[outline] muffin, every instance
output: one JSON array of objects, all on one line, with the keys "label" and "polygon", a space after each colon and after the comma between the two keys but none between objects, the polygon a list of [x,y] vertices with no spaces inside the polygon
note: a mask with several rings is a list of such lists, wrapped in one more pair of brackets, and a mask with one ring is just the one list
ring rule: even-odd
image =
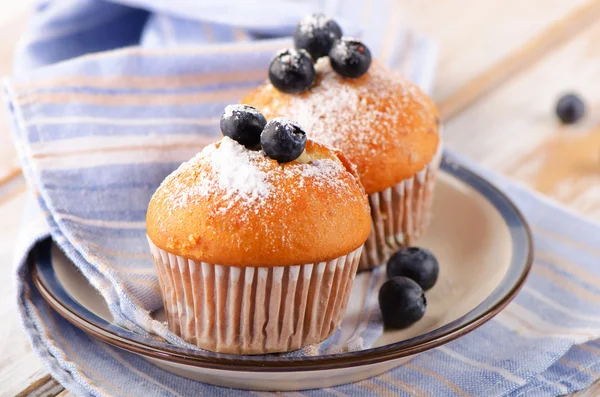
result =
[{"label": "muffin", "polygon": [[[291,351],[324,340],[338,328],[346,308],[363,245],[370,232],[370,218],[367,198],[353,167],[340,153],[308,139],[298,159],[285,162],[270,158],[265,151],[274,152],[267,142],[262,142],[264,150],[255,147],[249,148],[226,136],[218,142],[207,147],[167,177],[152,197],[147,214],[147,235],[162,291],[169,328],[188,342],[209,351],[236,354],[257,354]],[[275,133],[285,130],[287,121],[276,119]]]},{"label": "muffin", "polygon": [[[309,131],[309,137],[341,150],[356,167],[371,204],[372,231],[365,246],[359,269],[369,269],[386,262],[390,255],[403,246],[412,244],[424,231],[429,221],[436,176],[439,166],[442,145],[439,130],[439,116],[434,102],[415,85],[395,72],[370,59],[368,49],[359,41],[343,38],[338,40],[327,57],[321,57],[304,76],[314,76],[304,90],[285,90],[286,77],[302,74],[302,70],[289,71],[297,65],[305,67],[305,63],[294,60],[294,56],[301,60],[306,57],[302,50],[280,52],[274,59],[270,68],[270,79],[248,95],[243,101],[259,109],[268,118],[283,116],[296,120]],[[347,60],[348,55],[356,54],[355,60]]]}]

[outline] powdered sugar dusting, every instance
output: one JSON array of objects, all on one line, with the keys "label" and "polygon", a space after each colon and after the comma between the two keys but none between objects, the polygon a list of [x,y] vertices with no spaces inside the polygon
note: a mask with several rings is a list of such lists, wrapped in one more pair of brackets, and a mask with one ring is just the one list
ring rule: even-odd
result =
[{"label": "powdered sugar dusting", "polygon": [[296,178],[299,176],[299,187],[303,186],[305,180],[309,179],[315,183],[319,184],[322,186],[343,186],[344,182],[337,177],[340,170],[337,162],[331,159],[321,159],[319,160],[315,160],[308,164],[302,164],[286,170],[287,177]]},{"label": "powdered sugar dusting", "polygon": [[[310,37],[314,37],[316,33],[321,32],[327,27],[329,22],[330,22],[330,18],[323,14],[318,13],[316,14],[312,14],[305,17],[298,23],[298,28],[303,35]],[[334,32],[330,31],[329,34],[332,38],[335,38]]]},{"label": "powdered sugar dusting", "polygon": [[212,169],[218,175],[218,187],[226,192],[225,199],[228,199],[236,194],[255,200],[259,198],[268,196],[272,186],[268,181],[267,174],[256,167],[255,162],[265,155],[255,151],[249,150],[229,138],[224,137],[218,149],[209,150],[206,158]]},{"label": "powdered sugar dusting", "polygon": [[[219,144],[210,145],[188,162],[182,164],[176,171],[166,178],[161,187],[170,189],[170,208],[179,208],[188,205],[193,201],[204,198],[219,191],[223,199],[231,203],[238,202],[244,202],[248,204],[255,204],[265,200],[269,195],[273,187],[268,178],[267,174],[255,165],[265,156],[263,152],[249,150],[231,139],[224,137]],[[189,176],[194,177],[194,181],[190,184]],[[203,164],[205,166],[200,169],[199,164]],[[187,178],[181,178],[184,174]]]},{"label": "powdered sugar dusting", "polygon": [[[348,187],[349,172],[338,159],[318,156],[307,163],[294,162],[282,164],[268,158],[263,151],[250,150],[229,138],[225,137],[219,142],[207,147],[188,162],[184,163],[174,172],[166,178],[160,188],[171,216],[175,210],[191,208],[196,205],[206,205],[212,208],[213,215],[224,216],[235,207],[238,216],[249,213],[264,214],[276,207],[281,207],[281,202],[291,202],[292,198],[303,194],[303,190],[309,185],[321,191],[328,192],[342,200],[348,195],[344,192]],[[289,210],[293,211],[293,206],[289,205]],[[285,239],[285,233],[280,236]]]},{"label": "powdered sugar dusting", "polygon": [[238,106],[236,105],[229,105],[225,107],[223,115],[224,118],[231,118],[233,115],[234,109],[235,111]]},{"label": "powdered sugar dusting", "polygon": [[[345,62],[352,54],[351,52],[352,48],[350,45],[345,45],[343,46],[338,46],[337,48],[342,50],[342,58]],[[361,41],[357,38],[349,36],[346,36],[342,37],[342,40],[348,42],[359,42]]]},{"label": "powdered sugar dusting", "polygon": [[[291,55],[296,52],[295,50],[287,49],[282,49],[276,53],[276,58],[279,58],[280,61],[285,64],[292,64],[294,61],[294,57]],[[298,62],[296,62],[295,65],[298,65]]]},{"label": "powdered sugar dusting", "polygon": [[357,156],[375,156],[396,143],[378,132],[382,128],[402,128],[398,124],[399,118],[414,125],[430,125],[428,122],[412,123],[416,118],[431,119],[432,115],[427,113],[429,106],[423,102],[422,96],[415,85],[409,83],[399,75],[394,79],[390,79],[390,72],[374,61],[370,67],[368,83],[362,83],[361,79],[345,79],[334,72],[331,68],[328,58],[321,58],[316,64],[317,80],[309,92],[297,95],[285,95],[285,106],[278,101],[279,95],[269,93],[274,87],[268,84],[264,88],[260,98],[276,98],[264,104],[256,103],[268,119],[279,116],[279,109],[285,109],[285,116],[293,119],[302,125],[309,138],[346,150],[351,147]]}]

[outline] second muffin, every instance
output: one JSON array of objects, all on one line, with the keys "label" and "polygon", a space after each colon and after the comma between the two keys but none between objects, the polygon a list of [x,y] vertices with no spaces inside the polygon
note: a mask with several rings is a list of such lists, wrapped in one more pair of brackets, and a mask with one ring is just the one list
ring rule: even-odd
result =
[{"label": "second muffin", "polygon": [[333,70],[329,58],[323,57],[315,63],[316,77],[314,84],[305,92],[294,94],[281,92],[269,82],[264,83],[242,101],[260,109],[267,118],[285,116],[296,120],[310,132],[309,137],[340,149],[356,166],[362,182],[368,195],[372,211],[373,228],[365,247],[359,268],[365,270],[384,263],[390,255],[402,246],[409,245],[421,235],[428,223],[436,176],[441,155],[441,141],[438,131],[439,123],[438,112],[432,100],[414,84],[374,60],[366,73],[358,78],[345,78]]}]

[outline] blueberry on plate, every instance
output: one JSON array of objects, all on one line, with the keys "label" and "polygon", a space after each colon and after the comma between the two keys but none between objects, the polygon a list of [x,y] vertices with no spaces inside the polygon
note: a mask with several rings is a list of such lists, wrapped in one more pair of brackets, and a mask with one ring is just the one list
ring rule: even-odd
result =
[{"label": "blueberry on plate", "polygon": [[323,56],[327,56],[335,41],[341,38],[342,34],[340,26],[332,19],[321,13],[305,16],[297,26],[293,34],[294,43],[296,49],[304,49],[310,54],[314,61]]},{"label": "blueberry on plate", "polygon": [[383,319],[384,325],[387,327],[401,329],[406,328],[418,321],[424,316],[427,304],[423,289],[417,283],[410,279],[405,277],[394,277],[384,283],[379,292],[379,304]]},{"label": "blueberry on plate", "polygon": [[304,50],[285,49],[277,53],[271,62],[269,68],[269,78],[273,86],[280,91],[287,93],[299,93],[308,90],[314,82],[316,74],[312,60],[309,54]]},{"label": "blueberry on plate", "polygon": [[333,69],[341,76],[349,78],[357,78],[365,74],[369,68],[371,63],[371,55],[369,49],[360,41],[350,38],[343,37],[342,39],[335,42],[329,53],[330,63]]},{"label": "blueberry on plate", "polygon": [[584,116],[585,112],[585,105],[582,99],[578,95],[571,93],[562,96],[558,101],[556,105],[556,113],[559,119],[565,124],[570,124],[574,123],[578,121]]},{"label": "blueberry on plate", "polygon": [[268,123],[261,134],[260,141],[263,149],[267,156],[280,162],[289,162],[298,158],[304,150],[306,145],[306,134],[296,122],[283,118],[275,118]]},{"label": "blueberry on plate", "polygon": [[245,146],[253,146],[260,143],[260,136],[267,122],[262,113],[255,108],[251,106],[243,104],[238,104],[234,105],[228,105],[225,109],[220,120],[220,128],[224,136],[226,136]]},{"label": "blueberry on plate", "polygon": [[438,278],[439,272],[439,264],[432,252],[424,248],[414,247],[403,247],[391,256],[387,263],[387,274],[388,278],[399,277],[406,277],[412,279],[425,290],[432,288],[435,284]]}]

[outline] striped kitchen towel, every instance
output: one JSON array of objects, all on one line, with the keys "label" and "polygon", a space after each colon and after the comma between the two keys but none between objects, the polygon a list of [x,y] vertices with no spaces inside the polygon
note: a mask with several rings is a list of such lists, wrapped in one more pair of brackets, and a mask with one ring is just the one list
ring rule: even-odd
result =
[{"label": "striped kitchen towel", "polygon": [[[60,318],[46,305],[32,285],[24,259],[35,244],[50,235],[101,293],[118,323],[140,333],[160,335],[174,344],[184,344],[161,323],[151,319],[148,313],[162,305],[145,238],[144,221],[147,202],[163,177],[219,135],[218,118],[225,105],[236,101],[265,78],[266,66],[275,51],[291,42],[286,37],[302,15],[319,9],[337,17],[346,32],[361,34],[377,58],[402,71],[427,90],[433,79],[435,51],[429,41],[401,27],[392,0],[336,1],[269,1],[171,2],[156,0],[103,1],[99,0],[40,1],[30,26],[19,46],[14,77],[5,82],[4,89],[12,119],[15,139],[26,176],[34,197],[27,213],[17,251],[18,298],[22,319],[34,348],[60,383],[79,395],[126,396],[250,395],[255,393],[223,389],[174,376],[133,355],[95,341]],[[532,276],[516,301],[494,320],[474,332],[439,349],[419,355],[408,364],[374,379],[335,388],[303,392],[307,395],[420,395],[443,396],[556,395],[584,387],[597,377],[600,370],[600,348],[594,340],[600,335],[600,257],[600,229],[482,169],[520,205],[535,230],[537,254]],[[361,346],[345,340],[322,344],[322,350],[368,346],[382,330],[377,319],[368,322],[365,332],[360,334]],[[373,298],[381,271],[364,280]],[[375,299],[367,299],[364,318],[376,317]]]},{"label": "striped kitchen towel", "polygon": [[[26,34],[22,44],[28,50],[17,58],[16,70],[39,64],[41,58],[57,61],[68,55],[77,58],[19,74],[5,85],[15,123],[15,135],[27,179],[35,192],[54,239],[104,297],[116,321],[123,326],[143,334],[156,334],[174,344],[189,346],[167,329],[165,323],[153,320],[149,313],[163,306],[157,276],[149,255],[145,233],[145,213],[149,199],[162,180],[182,162],[191,158],[204,146],[220,138],[219,118],[225,106],[235,102],[265,79],[268,63],[276,51],[291,44],[290,38],[249,39],[255,35],[268,34],[254,27],[233,27],[213,22],[196,22],[162,14],[149,17],[147,12],[109,3],[92,1],[87,3],[74,3],[67,9],[48,3],[40,12],[41,22],[32,25],[49,29],[45,34],[36,31]],[[433,64],[430,44],[400,28],[390,19],[388,34],[400,40],[381,48],[381,57],[392,65],[400,65],[418,82],[430,82],[427,65]],[[363,315],[355,319],[366,323],[347,325],[362,330],[358,333],[342,333],[350,339],[342,339],[335,335],[320,346],[321,353],[366,347],[382,333],[382,322],[368,322],[378,312],[376,300],[370,299]],[[140,46],[78,57],[82,48],[68,45],[68,40],[97,42],[108,34],[116,37],[107,39],[113,47],[118,41],[118,29],[106,21],[118,20],[115,26],[139,24],[145,28],[138,33]],[[304,6],[295,17],[281,16],[280,35],[289,34],[301,16],[315,9],[314,4],[293,2]],[[359,31],[349,21],[357,15],[339,16],[348,31]],[[375,290],[378,283],[362,276],[358,281]],[[182,45],[171,48],[177,37],[187,38]],[[265,6],[260,2],[253,2],[257,10]],[[272,25],[268,30],[269,36],[277,33]],[[73,21],[57,11],[69,12]],[[139,23],[143,12],[146,17],[146,24]],[[126,33],[125,45],[131,42],[130,34]],[[198,38],[195,46],[190,44],[191,38]],[[386,9],[378,7],[373,13],[380,13]],[[156,48],[161,43],[170,48]],[[381,42],[371,35],[373,43]],[[93,49],[107,48],[98,44]],[[355,12],[354,7],[342,7]],[[411,51],[412,46],[423,51]],[[296,21],[286,25],[287,19]]]}]

